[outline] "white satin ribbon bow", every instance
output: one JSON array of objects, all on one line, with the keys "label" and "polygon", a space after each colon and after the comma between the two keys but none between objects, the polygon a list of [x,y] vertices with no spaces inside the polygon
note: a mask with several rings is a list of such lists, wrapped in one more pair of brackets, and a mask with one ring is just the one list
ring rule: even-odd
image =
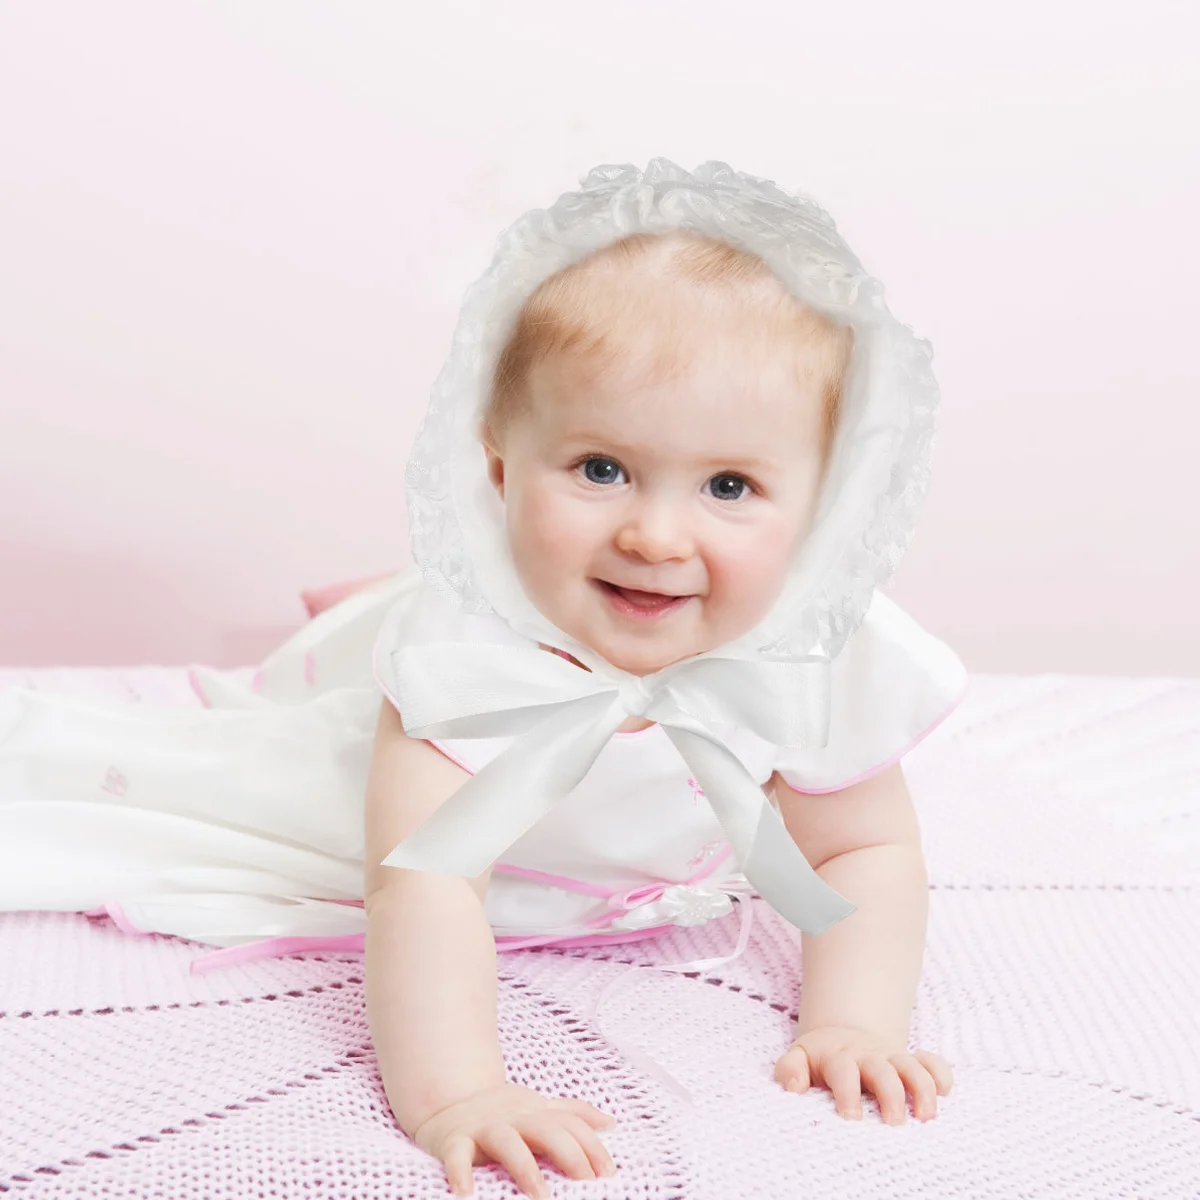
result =
[{"label": "white satin ribbon bow", "polygon": [[730,843],[741,871],[764,899],[789,922],[808,934],[818,934],[855,911],[855,907],[828,886],[804,858],[759,784],[708,725],[711,721],[744,727],[777,746],[823,746],[828,739],[830,680],[828,659],[758,660],[716,656],[685,661],[648,676],[609,678],[533,646],[482,642],[413,643],[390,651],[386,684],[410,737],[490,738],[516,736],[514,742],[470,779],[383,860],[385,865],[470,877],[481,874],[582,780],[605,744],[629,715],[660,723],[700,785]]}]

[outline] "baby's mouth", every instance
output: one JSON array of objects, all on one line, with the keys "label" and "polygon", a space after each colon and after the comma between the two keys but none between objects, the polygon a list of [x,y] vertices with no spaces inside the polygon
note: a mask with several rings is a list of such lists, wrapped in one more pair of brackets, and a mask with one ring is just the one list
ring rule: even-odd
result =
[{"label": "baby's mouth", "polygon": [[681,606],[692,598],[691,594],[677,595],[623,587],[601,579],[594,579],[595,584],[610,598],[616,608],[628,615],[640,615],[651,616],[665,613]]}]

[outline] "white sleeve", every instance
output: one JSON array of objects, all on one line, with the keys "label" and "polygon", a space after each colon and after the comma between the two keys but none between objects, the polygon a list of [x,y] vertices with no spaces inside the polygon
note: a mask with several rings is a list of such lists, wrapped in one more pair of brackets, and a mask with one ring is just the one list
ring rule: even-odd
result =
[{"label": "white sleeve", "polygon": [[[399,642],[399,632],[416,606],[427,602],[429,595],[416,577],[391,603],[379,625],[371,656],[374,682],[387,700],[399,711],[393,661],[390,653]],[[471,738],[425,739],[445,756],[473,775],[511,744],[515,737],[499,738]],[[471,621],[454,612],[445,611],[440,626],[455,640],[471,640]],[[425,627],[430,627],[430,620],[426,618]]]},{"label": "white sleeve", "polygon": [[878,589],[861,627],[855,631],[831,667],[831,715],[829,743],[822,748],[777,748],[774,767],[793,790],[808,793],[839,791],[892,765],[936,728],[963,699],[969,678],[965,667],[951,648],[928,632]]}]

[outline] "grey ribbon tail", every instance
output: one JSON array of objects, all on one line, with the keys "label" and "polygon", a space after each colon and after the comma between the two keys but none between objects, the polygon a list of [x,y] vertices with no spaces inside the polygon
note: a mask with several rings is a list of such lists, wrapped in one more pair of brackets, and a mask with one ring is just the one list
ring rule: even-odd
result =
[{"label": "grey ribbon tail", "polygon": [[714,812],[729,837],[743,873],[767,903],[795,927],[814,936],[856,911],[856,907],[825,883],[804,857],[762,790],[736,756],[716,738],[671,725],[664,728],[701,785]]},{"label": "grey ribbon tail", "polygon": [[743,872],[767,902],[789,922],[809,935],[818,935],[856,911],[856,907],[833,889],[817,874],[797,846],[779,815],[764,798],[758,828]]},{"label": "grey ribbon tail", "polygon": [[[516,738],[513,744],[481,769],[384,858],[383,865],[469,877],[477,877],[578,784],[626,715],[607,691],[558,706],[545,719]],[[415,729],[410,735],[420,737],[425,730]]]}]

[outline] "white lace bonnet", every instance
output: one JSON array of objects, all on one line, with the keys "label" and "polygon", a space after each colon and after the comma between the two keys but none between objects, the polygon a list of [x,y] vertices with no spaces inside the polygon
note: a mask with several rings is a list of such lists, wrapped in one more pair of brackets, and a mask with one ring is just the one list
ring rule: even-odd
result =
[{"label": "white lace bonnet", "polygon": [[516,632],[568,650],[589,665],[609,665],[553,625],[526,598],[509,555],[502,505],[488,479],[478,429],[499,355],[527,298],[550,274],[629,234],[682,229],[712,235],[759,256],[800,301],[856,331],[840,419],[813,529],[798,549],[782,592],[765,618],[730,646],[750,655],[835,657],[864,618],[875,588],[891,578],[916,525],[928,484],[939,390],[931,368],[932,347],[890,314],[881,283],[869,274],[837,232],[833,219],[814,201],[713,160],[689,172],[664,158],[654,158],[642,172],[632,165],[599,166],[587,173],[578,191],[564,194],[548,209],[530,210],[500,235],[490,267],[466,294],[449,356],[434,385],[406,472],[412,554],[424,577],[465,614],[498,613]]}]

